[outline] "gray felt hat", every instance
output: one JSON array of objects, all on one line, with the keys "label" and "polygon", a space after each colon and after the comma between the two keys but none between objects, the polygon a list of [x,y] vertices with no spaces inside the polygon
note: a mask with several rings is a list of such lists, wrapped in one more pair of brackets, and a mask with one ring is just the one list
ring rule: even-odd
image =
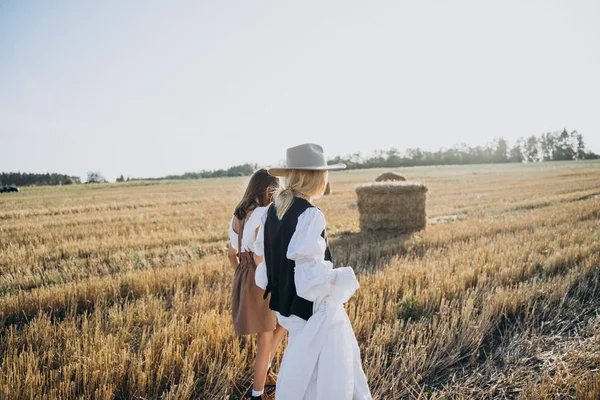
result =
[{"label": "gray felt hat", "polygon": [[285,167],[275,168],[268,168],[268,174],[275,176],[285,176],[286,171],[294,169],[311,170],[338,170],[346,168],[346,165],[342,163],[330,165],[328,165],[322,147],[317,144],[307,143],[292,147],[287,149],[286,156],[286,163]]}]

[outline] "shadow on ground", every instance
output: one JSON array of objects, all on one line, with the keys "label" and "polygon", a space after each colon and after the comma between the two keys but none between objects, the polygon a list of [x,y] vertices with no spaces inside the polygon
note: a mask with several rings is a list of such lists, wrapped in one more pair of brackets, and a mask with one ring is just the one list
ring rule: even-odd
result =
[{"label": "shadow on ground", "polygon": [[330,239],[329,244],[331,249],[334,266],[338,267],[347,266],[352,266],[357,273],[369,273],[374,272],[389,264],[392,258],[406,253],[405,243],[412,235],[412,233],[402,233],[394,231],[379,231],[377,232],[346,232],[338,235],[334,238]]}]

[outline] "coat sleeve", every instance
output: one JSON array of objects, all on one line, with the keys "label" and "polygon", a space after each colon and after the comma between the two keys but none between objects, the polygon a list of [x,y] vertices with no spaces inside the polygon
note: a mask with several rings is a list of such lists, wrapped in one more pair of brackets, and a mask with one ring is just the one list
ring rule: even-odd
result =
[{"label": "coat sleeve", "polygon": [[[258,233],[256,239],[254,243],[254,253],[258,256],[264,256],[264,226],[266,219],[267,215],[267,211],[269,206],[267,206],[262,213]],[[255,273],[255,284],[264,290],[267,288],[268,280],[265,261],[263,257],[263,261],[257,266]]]},{"label": "coat sleeve", "polygon": [[295,261],[295,269],[294,278],[297,295],[310,301],[316,301],[328,297],[340,302],[346,302],[359,287],[354,271],[350,267],[334,268],[332,262],[325,260],[325,254],[326,244],[325,240],[321,235],[326,225],[324,216],[318,208],[312,207],[303,212],[300,216],[294,233],[288,247],[287,258]]}]

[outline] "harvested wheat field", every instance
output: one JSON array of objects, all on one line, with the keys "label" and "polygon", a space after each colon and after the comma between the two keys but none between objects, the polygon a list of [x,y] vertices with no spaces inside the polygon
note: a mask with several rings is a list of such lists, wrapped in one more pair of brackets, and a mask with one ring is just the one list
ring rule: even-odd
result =
[{"label": "harvested wheat field", "polygon": [[[355,185],[373,181],[383,170],[346,171],[329,174],[336,191],[317,202],[327,217],[335,264],[354,266],[362,287],[346,306],[361,348],[364,367],[375,399],[579,398],[600,399],[600,162],[565,162],[524,165],[456,166],[414,168],[399,172],[427,185],[427,217],[456,216],[456,220],[427,225],[426,229],[412,234],[359,232]],[[253,342],[235,338],[229,315],[232,272],[225,255],[228,219],[244,188],[246,178],[26,188],[20,193],[0,195],[0,399],[240,399],[249,387]]]}]

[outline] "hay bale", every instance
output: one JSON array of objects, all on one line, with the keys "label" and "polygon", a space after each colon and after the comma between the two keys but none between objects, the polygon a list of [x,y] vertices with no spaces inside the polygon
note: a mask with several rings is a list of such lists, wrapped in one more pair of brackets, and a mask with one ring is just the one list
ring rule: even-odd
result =
[{"label": "hay bale", "polygon": [[324,195],[327,195],[331,194],[331,186],[329,181],[328,180],[324,193]]},{"label": "hay bale", "polygon": [[406,181],[406,178],[399,174],[395,172],[387,172],[378,176],[375,181],[377,182],[390,181]]},{"label": "hay bale", "polygon": [[358,199],[357,203],[360,215],[360,230],[374,231],[379,230],[396,230],[400,232],[411,232],[423,229],[426,224],[426,194],[428,189],[424,184],[417,182],[381,182],[357,185],[356,190]]}]

